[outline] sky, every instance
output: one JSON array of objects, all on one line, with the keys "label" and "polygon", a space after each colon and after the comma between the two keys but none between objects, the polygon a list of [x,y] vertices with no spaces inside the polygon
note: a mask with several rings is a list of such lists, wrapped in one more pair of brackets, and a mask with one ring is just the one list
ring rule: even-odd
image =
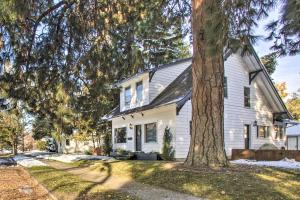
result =
[{"label": "sky", "polygon": [[[274,82],[286,82],[287,90],[290,94],[297,91],[300,87],[300,55],[295,55],[297,56],[291,56],[281,57],[277,59],[278,63],[276,70],[272,76]],[[256,32],[257,35],[265,36],[268,34],[265,30],[265,25],[273,19],[277,19],[280,13],[279,12],[280,8],[276,8],[276,10],[270,13],[268,18],[259,22],[259,26],[257,27]],[[272,47],[272,42],[268,42],[263,40],[259,40],[254,46],[255,50],[261,58],[262,56],[272,52],[270,49],[271,45]]]}]

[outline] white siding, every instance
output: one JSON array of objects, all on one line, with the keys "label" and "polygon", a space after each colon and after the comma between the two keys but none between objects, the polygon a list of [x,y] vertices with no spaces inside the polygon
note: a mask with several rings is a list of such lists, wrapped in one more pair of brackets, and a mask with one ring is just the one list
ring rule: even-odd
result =
[{"label": "white siding", "polygon": [[300,150],[300,136],[288,136],[287,139],[287,149],[290,150]]},{"label": "white siding", "polygon": [[[113,142],[113,149],[121,148],[126,150],[135,151],[135,142],[134,125],[142,125],[142,151],[146,152],[150,152],[152,151],[157,152],[161,152],[164,131],[167,125],[169,127],[171,132],[175,134],[175,105],[165,106],[147,111],[143,111],[144,116],[141,115],[141,113],[133,113],[134,119],[129,115],[124,116],[125,120],[120,117],[112,119],[112,128],[113,136],[112,134]],[[155,122],[157,126],[157,143],[145,143],[145,134],[144,125],[149,123],[153,123]],[[118,144],[114,143],[114,133],[115,129],[120,127],[127,127],[127,142],[122,144]],[[132,129],[129,128],[132,123]],[[128,140],[128,138],[132,138],[132,140]]]},{"label": "white siding", "polygon": [[[269,143],[275,144],[278,148],[285,147],[284,140],[275,140],[275,134],[273,130],[272,112],[262,92],[254,81],[250,86],[248,76],[249,72],[241,57],[237,55],[232,55],[225,63],[225,76],[227,77],[228,89],[228,98],[225,98],[224,103],[224,134],[226,154],[230,157],[231,155],[231,150],[234,148],[238,148],[242,149],[245,148],[243,129],[245,124],[249,124],[251,133],[250,140],[250,149],[258,149],[262,144]],[[186,158],[189,148],[190,140],[189,129],[189,122],[191,118],[192,109],[191,105],[191,101],[188,101],[177,116],[176,119],[176,158]],[[262,125],[271,126],[271,136],[268,138],[257,138],[257,127],[252,126],[254,121],[257,121],[257,125]],[[251,97],[251,108],[244,108],[244,87],[250,87]]]},{"label": "white siding", "polygon": [[64,138],[63,137],[60,148],[62,153],[84,153],[86,151],[93,149],[93,145],[92,141],[77,141],[74,139],[70,139],[70,145],[67,146],[66,143],[66,139]]},{"label": "white siding", "polygon": [[[227,76],[228,86],[228,97],[224,101],[224,122],[225,144],[225,150],[230,157],[232,148],[244,148],[245,146],[243,132],[244,124],[249,124],[251,133],[250,140],[250,149],[258,149],[262,144],[269,143],[275,144],[278,148],[284,147],[284,140],[275,140],[275,134],[273,130],[273,122],[272,111],[264,95],[257,85],[255,79],[249,86],[249,71],[241,56],[235,54],[235,55],[229,57],[225,64],[225,76]],[[257,121],[257,125],[265,125],[271,127],[271,136],[268,138],[257,138],[257,127],[252,126],[254,121]],[[244,108],[244,87],[250,87],[251,95],[251,108]]]},{"label": "white siding", "polygon": [[[249,69],[241,56],[234,54],[227,59],[225,63],[225,76],[227,77],[228,91],[228,97],[224,101],[224,134],[226,154],[230,157],[232,148],[241,149],[245,148],[243,129],[245,124],[250,125],[250,149],[257,149],[262,145],[266,143],[271,143],[280,148],[285,146],[285,140],[275,139],[275,133],[273,129],[273,111],[267,100],[266,92],[259,88],[256,79],[249,86]],[[113,128],[126,126],[128,131],[127,137],[132,137],[133,139],[125,144],[114,144],[114,148],[122,148],[133,151],[135,150],[134,143],[134,129],[129,129],[129,124],[142,124],[154,122],[156,121],[159,125],[158,132],[158,143],[154,144],[144,144],[144,127],[142,127],[142,138],[143,136],[142,150],[146,152],[153,151],[160,151],[162,142],[163,132],[167,124],[170,128],[174,136],[175,158],[186,158],[189,149],[190,139],[190,124],[192,109],[190,100],[183,107],[178,115],[176,115],[175,105],[163,107],[143,112],[145,115],[142,117],[139,112],[134,114],[134,119],[128,116],[124,117],[127,119],[117,118],[112,120]],[[190,65],[189,61],[157,71],[151,81],[149,87],[149,101],[153,99],[185,69]],[[257,120],[257,125],[271,126],[271,134],[269,138],[257,138],[257,127],[252,124]],[[251,107],[246,109],[244,106],[244,87],[250,87]]]},{"label": "white siding", "polygon": [[175,148],[176,148],[175,155],[176,158],[186,158],[187,155],[189,150],[190,138],[190,129],[191,113],[192,109],[191,105],[191,101],[189,100],[181,109],[179,113],[176,117],[176,123]]},{"label": "white siding", "polygon": [[191,64],[191,60],[188,60],[188,61],[181,63],[176,64],[173,66],[167,67],[159,70],[155,72],[155,73],[151,80],[149,87],[149,96],[150,102],[161,92],[174,80]]},{"label": "white siding", "polygon": [[[149,104],[149,75],[148,73],[144,73],[125,82],[121,84],[120,95],[120,107],[121,111],[122,111],[126,110],[125,105],[125,88],[129,87],[130,85],[131,91],[131,100],[130,107],[126,109],[131,109],[136,107],[143,106]],[[136,83],[140,82],[141,80],[143,83],[143,101],[138,104],[136,101]]]}]

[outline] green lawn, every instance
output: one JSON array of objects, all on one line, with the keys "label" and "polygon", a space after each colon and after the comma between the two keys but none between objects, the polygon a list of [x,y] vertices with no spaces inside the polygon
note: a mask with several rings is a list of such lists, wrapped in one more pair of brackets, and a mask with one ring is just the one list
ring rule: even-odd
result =
[{"label": "green lawn", "polygon": [[90,167],[91,170],[99,170],[104,173],[108,171],[113,175],[130,177],[139,182],[145,183],[169,189],[191,194],[201,197],[212,199],[300,199],[300,171],[283,170],[268,168],[233,166],[226,170],[220,171],[214,171],[205,169],[197,170],[186,169],[181,164],[177,164],[164,162],[142,161],[119,161],[107,163],[99,161],[80,161],[72,164],[75,167]]},{"label": "green lawn", "polygon": [[137,199],[126,193],[110,190],[104,187],[99,184],[86,181],[83,180],[77,176],[71,174],[67,172],[49,167],[43,167],[36,167],[28,168],[28,170],[32,176],[33,176],[41,183],[52,193],[59,199],[65,199],[63,200],[72,199],[82,199],[89,200],[87,199],[100,200],[118,199],[123,200],[132,200]]}]

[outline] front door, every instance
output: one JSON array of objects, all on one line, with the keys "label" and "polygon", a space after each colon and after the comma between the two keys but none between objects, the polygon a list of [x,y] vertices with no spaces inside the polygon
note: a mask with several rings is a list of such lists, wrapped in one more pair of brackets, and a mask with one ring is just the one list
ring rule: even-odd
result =
[{"label": "front door", "polygon": [[142,150],[141,145],[142,133],[142,129],[141,125],[136,125],[135,128],[135,151],[140,151]]},{"label": "front door", "polygon": [[249,149],[250,147],[250,125],[244,125],[244,137],[245,145],[245,149]]}]

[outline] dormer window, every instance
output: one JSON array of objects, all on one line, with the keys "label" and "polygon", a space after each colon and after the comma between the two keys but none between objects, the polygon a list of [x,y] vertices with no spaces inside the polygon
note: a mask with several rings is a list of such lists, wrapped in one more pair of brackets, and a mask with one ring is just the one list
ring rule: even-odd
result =
[{"label": "dormer window", "polygon": [[125,90],[125,107],[128,108],[130,107],[131,97],[131,88],[130,87],[126,87]]},{"label": "dormer window", "polygon": [[139,103],[142,101],[143,97],[143,82],[141,81],[137,83],[136,84],[136,102]]}]

